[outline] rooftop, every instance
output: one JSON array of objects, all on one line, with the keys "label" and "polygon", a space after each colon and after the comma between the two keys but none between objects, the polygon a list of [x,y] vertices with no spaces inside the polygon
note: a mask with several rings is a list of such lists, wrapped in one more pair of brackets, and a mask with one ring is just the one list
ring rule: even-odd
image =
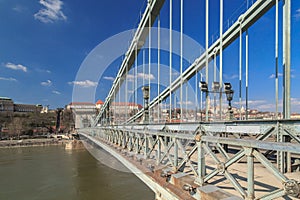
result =
[{"label": "rooftop", "polygon": [[0,97],[0,100],[13,100],[11,98],[5,97]]},{"label": "rooftop", "polygon": [[72,102],[68,105],[96,105],[94,103],[88,102]]},{"label": "rooftop", "polygon": [[104,104],[104,102],[100,100],[99,100],[95,103],[98,104],[102,104],[100,105]]}]

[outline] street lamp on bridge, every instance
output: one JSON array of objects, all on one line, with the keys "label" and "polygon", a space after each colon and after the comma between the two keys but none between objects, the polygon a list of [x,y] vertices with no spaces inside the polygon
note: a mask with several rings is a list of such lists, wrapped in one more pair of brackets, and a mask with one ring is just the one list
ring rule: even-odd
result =
[{"label": "street lamp on bridge", "polygon": [[149,92],[150,88],[149,86],[146,86],[142,87],[144,102],[144,122],[149,123]]},{"label": "street lamp on bridge", "polygon": [[232,89],[232,87],[230,83],[224,83],[225,88],[223,89],[225,89],[225,93],[227,98],[228,103],[229,119],[232,120],[233,118],[233,113],[232,109],[231,102],[233,98],[234,92]]},{"label": "street lamp on bridge", "polygon": [[[233,113],[232,109],[231,102],[233,98],[234,92],[232,89],[231,83],[224,83],[224,91],[219,91],[220,89],[220,83],[218,82],[213,82],[212,87],[212,91],[209,91],[208,89],[208,85],[205,81],[201,81],[200,83],[200,87],[201,91],[205,93],[207,98],[209,93],[220,93],[220,95],[224,93],[226,94],[227,102],[228,100],[228,105],[229,119],[232,120],[233,118]],[[207,119],[208,121],[208,116],[206,116],[206,121]],[[208,112],[206,110],[206,115],[207,115]],[[208,108],[205,109],[207,110]]]}]

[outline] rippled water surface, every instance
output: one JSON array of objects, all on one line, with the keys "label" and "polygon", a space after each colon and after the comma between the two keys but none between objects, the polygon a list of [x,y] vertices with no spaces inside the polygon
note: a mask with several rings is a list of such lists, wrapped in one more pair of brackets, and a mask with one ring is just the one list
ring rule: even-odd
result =
[{"label": "rippled water surface", "polygon": [[21,199],[24,200],[39,200],[43,199],[50,200],[91,200],[95,199],[104,200],[132,200],[137,199],[150,200],[154,200],[154,193],[142,182],[134,175],[130,173],[121,172],[110,168],[102,164],[93,157],[85,150],[66,150],[60,146],[51,146],[49,147],[31,147],[4,149],[0,149],[0,199],[11,200]]}]

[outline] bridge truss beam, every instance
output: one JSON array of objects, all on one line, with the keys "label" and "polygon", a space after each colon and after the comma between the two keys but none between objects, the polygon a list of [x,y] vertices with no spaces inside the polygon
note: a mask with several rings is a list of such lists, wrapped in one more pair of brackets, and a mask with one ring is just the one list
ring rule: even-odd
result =
[{"label": "bridge truss beam", "polygon": [[[154,170],[162,166],[171,168],[170,175],[180,173],[188,173],[194,180],[197,185],[201,186],[208,182],[224,182],[219,180],[226,179],[241,197],[247,199],[267,199],[289,195],[291,197],[300,197],[300,180],[295,180],[288,178],[285,174],[288,169],[290,159],[286,159],[285,155],[290,154],[295,158],[300,157],[300,122],[291,120],[280,120],[282,121],[241,122],[243,121],[228,122],[224,124],[220,123],[192,123],[182,124],[150,125],[145,126],[139,125],[127,125],[111,126],[89,129],[84,129],[80,131],[81,136],[97,138],[101,141],[110,143],[120,147],[128,152],[127,155],[131,155],[130,151],[137,157],[142,158],[141,163],[156,163],[150,168]],[[262,166],[264,167],[265,173],[258,176],[267,176],[265,181],[271,180],[279,182],[276,186],[271,183],[263,182],[253,178],[255,171]],[[263,185],[272,184],[272,191],[268,188],[267,193],[259,193],[261,190],[254,186],[259,182]],[[295,139],[290,142],[280,142],[280,138],[289,136]],[[242,169],[247,168],[246,173],[238,174],[239,170],[234,170],[238,166]],[[246,187],[241,176],[247,175]],[[275,165],[273,162],[274,154],[278,155]],[[242,159],[247,161],[241,163]]]},{"label": "bridge truss beam", "polygon": [[[175,80],[165,90],[160,93],[160,95],[153,99],[149,104],[149,110],[161,102],[168,97],[170,93],[171,93],[180,87],[181,81],[187,81],[195,75],[195,71],[196,73],[207,65],[206,59],[208,55],[208,62],[210,62],[215,56],[220,54],[220,49],[224,50],[227,47],[236,40],[240,36],[240,32],[244,32],[250,27],[268,11],[276,4],[276,0],[258,0],[243,14],[240,16],[239,20],[234,23],[223,35],[223,36],[216,41],[198,58]],[[144,110],[142,109],[135,115],[129,119],[128,119],[127,123],[131,123],[140,118],[143,114]],[[289,94],[289,88],[286,88],[286,94]],[[286,77],[287,82],[290,77]],[[213,52],[217,49],[217,52]]]},{"label": "bridge truss beam", "polygon": [[144,45],[149,33],[148,29],[152,27],[165,1],[166,0],[149,0],[145,11],[133,38],[130,46],[127,52],[119,70],[116,78],[112,86],[111,90],[110,90],[100,111],[93,124],[93,126],[96,126],[100,118],[104,116],[104,114],[110,103],[113,99],[115,95],[119,90],[119,88],[123,81],[122,77],[131,69],[140,50]]}]

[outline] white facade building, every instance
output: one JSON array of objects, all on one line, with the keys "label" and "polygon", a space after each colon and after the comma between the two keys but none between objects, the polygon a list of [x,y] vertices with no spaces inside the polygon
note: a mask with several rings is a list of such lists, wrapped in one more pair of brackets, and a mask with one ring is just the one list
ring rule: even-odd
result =
[{"label": "white facade building", "polygon": [[72,110],[74,116],[75,126],[76,129],[79,128],[89,127],[93,122],[96,116],[96,105],[92,103],[86,102],[72,102],[66,106],[66,109],[68,109]]}]

